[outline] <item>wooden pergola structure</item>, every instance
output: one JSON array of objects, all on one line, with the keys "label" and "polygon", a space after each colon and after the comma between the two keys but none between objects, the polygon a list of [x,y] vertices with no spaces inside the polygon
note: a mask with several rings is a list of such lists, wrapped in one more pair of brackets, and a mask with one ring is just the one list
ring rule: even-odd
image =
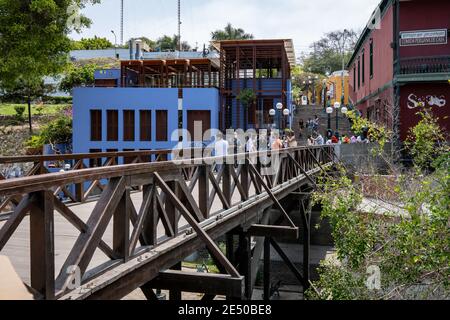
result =
[{"label": "wooden pergola structure", "polygon": [[[296,62],[294,49],[292,40],[230,40],[228,41],[213,42],[213,46],[220,52],[220,80],[219,85],[221,96],[221,110],[220,114],[223,115],[219,122],[223,128],[231,127],[231,112],[230,108],[233,104],[233,99],[236,106],[237,124],[241,123],[241,102],[236,99],[242,90],[247,88],[252,89],[256,96],[256,100],[254,104],[249,107],[248,114],[252,116],[256,115],[256,108],[260,109],[264,109],[261,100],[263,96],[279,99],[286,108],[289,94],[287,86],[287,82],[291,76],[291,70]],[[280,86],[268,87],[263,84],[263,79],[277,79],[281,80]],[[248,121],[244,113],[244,123]]]},{"label": "wooden pergola structure", "polygon": [[206,59],[182,59],[160,60],[130,60],[121,62],[122,87],[139,87],[162,88],[209,88],[218,87],[219,81],[219,66],[212,60]]}]

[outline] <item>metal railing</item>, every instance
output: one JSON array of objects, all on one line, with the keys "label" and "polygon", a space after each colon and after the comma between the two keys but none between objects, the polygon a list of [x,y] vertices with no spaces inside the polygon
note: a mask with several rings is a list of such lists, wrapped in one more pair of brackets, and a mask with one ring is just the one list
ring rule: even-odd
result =
[{"label": "metal railing", "polygon": [[418,74],[441,73],[450,73],[450,55],[446,56],[436,56],[422,57],[402,58],[396,65],[397,70],[399,75]]}]

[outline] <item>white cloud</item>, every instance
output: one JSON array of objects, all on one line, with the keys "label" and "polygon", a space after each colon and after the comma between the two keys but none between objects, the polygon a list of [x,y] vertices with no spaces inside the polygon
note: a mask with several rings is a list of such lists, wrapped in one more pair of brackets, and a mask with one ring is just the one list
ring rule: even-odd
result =
[{"label": "white cloud", "polygon": [[[182,0],[182,38],[193,45],[197,44],[201,46],[209,41],[211,31],[222,28],[228,21],[234,25],[243,28],[246,32],[253,33],[256,38],[293,38],[297,53],[307,50],[310,44],[318,39],[326,32],[339,29],[350,28],[358,30],[363,28],[380,0],[343,0],[339,1],[331,0],[277,0]],[[125,40],[134,36],[146,36],[150,38],[156,38],[163,34],[175,34],[177,30],[177,0],[125,0]],[[74,35],[74,38],[87,37],[95,35],[107,37],[114,40],[110,30],[114,29],[119,35],[120,10],[120,0],[104,0],[102,4],[86,9],[84,13],[94,20],[93,26],[79,35]]]}]

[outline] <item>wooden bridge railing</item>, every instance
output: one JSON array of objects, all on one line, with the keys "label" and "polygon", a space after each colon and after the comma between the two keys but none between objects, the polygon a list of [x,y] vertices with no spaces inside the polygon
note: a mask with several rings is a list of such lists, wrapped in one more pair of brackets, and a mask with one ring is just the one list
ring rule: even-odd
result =
[{"label": "wooden bridge railing", "polygon": [[[48,155],[24,156],[0,157],[0,166],[23,164],[30,164],[30,168],[22,174],[27,177],[55,172],[60,170],[69,171],[75,171],[90,168],[115,166],[121,163],[129,164],[159,162],[168,160],[172,152],[171,148],[161,150],[137,151],[115,152],[105,152],[81,154]],[[55,196],[61,195],[71,202],[85,202],[90,196],[103,191],[104,187],[101,180],[94,180],[76,184],[56,187],[54,191]],[[17,198],[7,197],[4,199],[0,199],[0,213],[5,212],[10,212],[19,202]],[[200,150],[197,149],[188,149],[189,158]],[[7,179],[0,171],[0,181]]]},{"label": "wooden bridge railing", "polygon": [[[0,254],[25,217],[29,216],[30,228],[29,238],[30,262],[29,286],[39,298],[50,299],[120,298],[137,288],[148,290],[147,284],[162,270],[170,268],[201,247],[205,245],[222,270],[233,278],[240,277],[239,273],[221,251],[213,240],[240,225],[251,221],[258,222],[258,209],[276,205],[284,215],[290,227],[295,228],[287,214],[281,206],[279,200],[297,190],[308,180],[314,184],[312,176],[318,174],[334,161],[333,146],[318,147],[301,147],[274,152],[233,155],[226,158],[216,157],[99,167],[66,172],[60,172],[0,181],[0,197],[9,197],[17,201],[14,211],[4,222],[0,222]],[[86,222],[79,218],[72,207],[65,204],[55,194],[55,189],[71,185],[100,180],[105,181],[101,195],[90,213]],[[70,224],[78,230],[79,235],[55,277],[55,231],[54,215],[56,211]],[[104,253],[106,262],[89,269],[92,260],[97,249]],[[132,200],[131,190],[142,193],[142,202],[138,208]],[[104,240],[107,228],[112,225],[112,243]],[[165,235],[158,234],[158,224],[163,226]],[[187,180],[186,169],[190,172]]]}]

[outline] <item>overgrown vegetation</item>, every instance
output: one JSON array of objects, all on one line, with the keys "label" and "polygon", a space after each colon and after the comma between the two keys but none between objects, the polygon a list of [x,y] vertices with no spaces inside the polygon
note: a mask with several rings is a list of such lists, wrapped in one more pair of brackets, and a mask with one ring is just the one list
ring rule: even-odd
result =
[{"label": "overgrown vegetation", "polygon": [[[305,295],[310,299],[345,300],[362,299],[449,299],[450,292],[450,149],[442,130],[438,126],[435,118],[428,111],[420,113],[422,120],[412,129],[407,147],[414,160],[414,168],[410,170],[397,170],[393,163],[387,164],[390,169],[389,174],[396,178],[390,180],[391,197],[380,196],[382,193],[367,194],[362,183],[348,178],[354,174],[369,174],[364,172],[351,173],[342,165],[332,179],[323,177],[319,182],[321,191],[314,194],[313,201],[323,207],[322,217],[330,220],[337,253],[337,261],[324,262],[319,271],[321,280],[315,281]],[[355,119],[354,125],[372,128],[373,139],[385,140],[390,134],[378,132],[378,128],[364,121]],[[371,204],[370,209],[363,205],[363,200]]]}]

